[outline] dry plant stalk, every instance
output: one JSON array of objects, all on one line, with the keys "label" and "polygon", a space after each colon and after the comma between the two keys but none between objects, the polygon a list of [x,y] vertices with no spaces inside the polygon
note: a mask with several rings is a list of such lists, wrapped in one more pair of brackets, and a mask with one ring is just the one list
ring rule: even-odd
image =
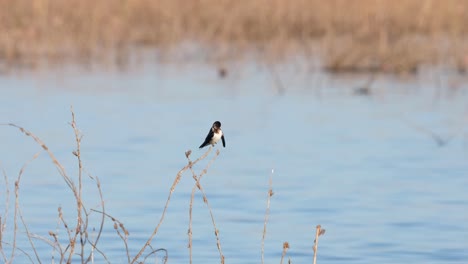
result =
[{"label": "dry plant stalk", "polygon": [[288,242],[284,242],[283,244],[283,248],[280,264],[284,263],[283,262],[283,260],[287,252],[287,251],[290,247],[289,248],[289,244]]},{"label": "dry plant stalk", "polygon": [[[75,236],[72,241],[76,241],[78,233],[80,237],[81,252],[80,253],[82,264],[84,261],[84,255],[85,241],[83,238],[84,229],[83,231],[82,202],[82,175],[83,167],[81,159],[81,145],[82,135],[76,126],[75,117],[73,106],[71,106],[72,121],[70,124],[73,129],[75,135],[76,149],[73,153],[77,158],[78,162],[78,186],[79,184],[78,190],[77,213],[77,220],[75,229],[76,231]],[[75,243],[72,243],[72,245],[68,259],[71,261],[74,251],[74,247]]]},{"label": "dry plant stalk", "polygon": [[313,249],[314,253],[313,260],[313,264],[316,264],[316,260],[318,247],[318,240],[319,236],[326,234],[325,233],[325,229],[322,229],[320,224],[316,226],[316,231],[314,243]]},{"label": "dry plant stalk", "polygon": [[[41,139],[31,132],[18,125],[12,123],[6,124],[0,124],[14,127],[19,129],[22,133],[31,138],[46,152],[71,191],[75,199],[77,207],[77,214],[76,223],[73,229],[70,229],[68,224],[65,220],[62,209],[59,206],[59,219],[66,231],[68,236],[68,245],[64,246],[60,244],[57,233],[49,231],[52,241],[46,238],[30,232],[22,216],[18,201],[19,199],[19,186],[21,175],[23,174],[27,164],[21,169],[18,179],[15,183],[15,195],[16,199],[15,204],[14,227],[14,233],[12,247],[12,255],[16,247],[17,218],[20,218],[26,231],[26,235],[39,263],[41,262],[32,240],[32,238],[38,239],[48,244],[60,253],[60,263],[72,263],[77,242],[79,238],[80,251],[78,254],[82,263],[88,263],[92,258],[93,250],[97,250],[107,261],[106,255],[95,247],[101,235],[104,224],[104,217],[102,217],[101,224],[97,237],[94,242],[90,240],[87,233],[89,213],[84,206],[81,198],[82,192],[82,176],[83,169],[80,152],[80,145],[82,136],[76,126],[75,117],[72,107],[71,109],[72,117],[72,121],[71,125],[75,133],[75,138],[77,145],[77,150],[72,152],[78,159],[79,168],[78,177],[79,188],[77,189],[74,182],[67,174],[63,166],[58,160],[53,153]],[[104,202],[98,178],[89,177],[96,181],[97,187],[99,192],[102,206],[104,212]],[[87,258],[85,255],[85,247],[88,242],[94,248]],[[30,258],[28,254],[22,250],[19,250],[22,252]],[[38,154],[36,154],[32,160],[36,158]]]},{"label": "dry plant stalk", "polygon": [[[146,249],[151,243],[154,237],[157,233],[163,221],[173,193],[174,192],[177,185],[179,183],[184,172],[203,159],[206,158],[211,150],[211,148],[209,148],[207,152],[206,152],[201,156],[193,162],[189,161],[187,165],[182,168],[177,174],[171,187],[169,193],[167,200],[159,221],[158,223],[144,245],[142,247],[137,254],[130,262],[131,264],[136,263]],[[186,152],[186,157],[187,155],[187,158],[191,151],[187,151],[189,152]]]},{"label": "dry plant stalk", "polygon": [[4,251],[3,244],[3,234],[5,233],[5,229],[7,225],[6,222],[8,218],[10,201],[9,196],[10,198],[10,191],[9,186],[8,177],[4,168],[2,166],[2,173],[4,177],[5,187],[5,196],[6,194],[5,201],[5,209],[3,213],[3,218],[4,220],[2,222],[2,218],[0,215],[0,252],[2,256],[5,263],[7,262],[7,257]]},{"label": "dry plant stalk", "polygon": [[[192,263],[192,212],[194,196],[196,189],[198,188],[202,194],[204,203],[206,204],[209,211],[213,226],[216,239],[217,246],[220,256],[220,260],[221,264],[224,264],[224,256],[222,252],[221,245],[219,237],[219,230],[217,229],[215,220],[210,206],[206,195],[203,188],[200,183],[202,176],[206,174],[208,169],[218,156],[219,156],[220,152],[218,149],[215,154],[211,160],[202,171],[198,177],[193,169],[193,166],[189,167],[192,173],[192,176],[195,181],[195,185],[192,189],[190,204],[189,211],[189,227],[188,231],[189,241],[188,245],[189,251],[190,263]],[[189,164],[191,163],[190,157],[191,151],[187,151],[186,154]],[[211,151],[211,146],[207,152]]]},{"label": "dry plant stalk", "polygon": [[[20,180],[28,164],[38,156],[39,152],[21,168],[18,178],[15,182],[15,202],[13,240],[11,244],[2,240],[5,232],[5,221],[0,216],[0,251],[5,263],[12,263],[16,249],[27,256],[32,263],[34,262],[27,252],[16,246],[18,230],[18,218],[20,218],[33,251],[38,262],[41,263],[39,256],[32,239],[37,239],[51,246],[54,252],[58,252],[60,256],[59,263],[72,263],[74,255],[80,258],[81,263],[94,263],[94,252],[98,252],[106,262],[110,263],[106,255],[97,246],[103,230],[106,217],[112,221],[117,234],[124,244],[128,263],[143,263],[138,260],[148,247],[151,251],[144,256],[144,263],[149,256],[161,251],[165,252],[164,264],[167,260],[167,250],[162,248],[154,249],[151,245],[151,241],[157,233],[163,221],[172,195],[184,172],[190,169],[193,175],[195,182],[192,192],[192,203],[194,191],[198,188],[202,194],[211,216],[221,261],[224,264],[224,256],[222,252],[218,229],[209,203],[200,181],[220,153],[219,149],[197,178],[193,169],[194,165],[207,157],[212,149],[211,147],[199,158],[192,162],[189,156],[191,151],[186,152],[188,163],[178,172],[170,189],[166,203],[160,219],[147,241],[133,258],[130,255],[128,244],[129,233],[122,222],[105,212],[105,206],[99,178],[88,174],[89,178],[95,181],[99,195],[101,211],[94,209],[87,210],[82,200],[83,182],[82,176],[85,171],[81,158],[81,143],[82,135],[76,124],[74,111],[71,107],[72,119],[70,124],[74,131],[76,144],[76,150],[72,153],[77,157],[78,167],[78,188],[76,188],[74,181],[69,177],[62,165],[42,140],[34,134],[20,126],[13,124],[0,124],[17,128],[27,136],[32,138],[47,153],[76,199],[77,220],[71,225],[66,221],[62,207],[58,207],[58,224],[65,229],[68,237],[67,244],[62,245],[57,232],[48,231],[50,239],[30,232],[21,212],[19,202],[19,190]],[[94,239],[88,234],[88,219],[92,212],[101,214],[100,226]],[[3,245],[10,245],[12,250],[9,258],[5,252]],[[8,179],[4,170],[3,172],[5,181],[8,195]],[[8,216],[8,206],[5,210],[4,216]],[[89,255],[87,255],[87,247],[91,247]],[[189,212],[191,216],[192,205]],[[191,229],[191,217],[190,219],[190,231]],[[7,195],[7,205],[9,200]]]},{"label": "dry plant stalk", "polygon": [[269,181],[269,188],[268,193],[266,210],[265,215],[264,225],[262,238],[261,249],[261,258],[262,264],[264,263],[264,245],[266,234],[266,229],[269,216],[270,206],[270,200],[274,193],[273,194],[272,185],[272,178],[274,171],[272,168]]}]

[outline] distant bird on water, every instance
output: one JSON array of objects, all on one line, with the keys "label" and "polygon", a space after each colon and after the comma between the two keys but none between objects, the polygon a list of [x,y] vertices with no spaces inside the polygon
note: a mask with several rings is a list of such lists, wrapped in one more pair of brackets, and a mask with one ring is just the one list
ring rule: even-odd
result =
[{"label": "distant bird on water", "polygon": [[211,144],[213,147],[221,138],[222,142],[224,148],[225,146],[225,140],[224,135],[221,129],[221,124],[219,121],[215,121],[209,131],[207,136],[206,137],[205,141],[201,144],[199,148],[202,148],[206,146]]}]

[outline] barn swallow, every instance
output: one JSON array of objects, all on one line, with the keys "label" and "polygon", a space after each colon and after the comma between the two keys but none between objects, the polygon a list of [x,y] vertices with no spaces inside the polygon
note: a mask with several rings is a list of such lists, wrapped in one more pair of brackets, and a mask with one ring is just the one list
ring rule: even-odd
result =
[{"label": "barn swallow", "polygon": [[221,139],[223,144],[223,147],[225,147],[225,140],[224,135],[221,129],[221,124],[219,121],[215,121],[209,131],[207,136],[206,137],[205,141],[201,144],[199,148],[202,148],[210,144],[213,146]]}]

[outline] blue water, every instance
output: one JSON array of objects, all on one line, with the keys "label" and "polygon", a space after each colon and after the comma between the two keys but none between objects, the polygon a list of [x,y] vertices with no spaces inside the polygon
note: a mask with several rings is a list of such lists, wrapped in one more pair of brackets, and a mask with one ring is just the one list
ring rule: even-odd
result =
[{"label": "blue water", "polygon": [[[321,224],[327,233],[319,239],[318,263],[468,263],[468,87],[463,76],[446,76],[442,85],[422,76],[403,78],[383,75],[377,79],[371,96],[355,96],[352,89],[365,81],[366,77],[299,72],[286,65],[278,68],[284,92],[265,67],[248,65],[229,68],[228,78],[220,79],[212,65],[146,64],[127,71],[105,70],[89,71],[74,67],[0,76],[0,123],[14,123],[28,129],[43,140],[77,184],[77,174],[74,135],[69,123],[71,119],[70,106],[74,108],[77,124],[83,135],[81,149],[85,172],[83,176],[83,199],[88,209],[102,210],[95,182],[88,175],[100,178],[106,212],[119,220],[129,232],[128,245],[132,257],[143,246],[159,220],[176,174],[187,163],[184,152],[190,148],[193,161],[206,151],[198,149],[213,121],[221,120],[227,147],[215,146],[221,152],[201,181],[214,215],[226,263],[260,263],[262,234],[266,207],[269,177],[272,177],[273,191],[265,242],[265,263],[280,262],[283,241],[291,244],[285,262],[289,259],[294,263],[312,263],[315,226]],[[46,153],[42,151],[39,157],[27,166],[20,182],[19,205],[29,231],[36,237],[33,242],[42,262],[59,261],[59,254],[43,241],[50,240],[49,231],[57,233],[64,246],[68,237],[56,210],[60,206],[70,227],[75,225],[76,208],[73,196]],[[42,148],[12,127],[0,126],[0,164],[8,178],[8,185],[0,184],[0,213],[4,224],[3,249],[9,259],[13,239],[14,183],[22,166]],[[188,234],[190,196],[194,182],[188,171],[176,187],[163,222],[152,243],[154,248],[165,248],[168,252],[168,263],[189,263]],[[201,195],[196,192],[193,208],[193,263],[220,263],[210,215]],[[126,247],[113,228],[113,222],[108,217],[98,247],[112,263],[127,263]],[[26,235],[24,227],[18,219],[17,245],[37,262]],[[90,237],[96,236],[100,223],[99,213],[91,213],[89,223]],[[213,150],[209,157],[193,167],[198,174],[215,154]],[[16,250],[15,263],[27,261],[27,256]],[[430,133],[450,141],[440,147]],[[8,213],[5,217],[6,189],[10,191]],[[159,252],[156,258],[152,257],[146,263],[163,263]],[[94,263],[106,263],[103,257],[95,252]]]}]

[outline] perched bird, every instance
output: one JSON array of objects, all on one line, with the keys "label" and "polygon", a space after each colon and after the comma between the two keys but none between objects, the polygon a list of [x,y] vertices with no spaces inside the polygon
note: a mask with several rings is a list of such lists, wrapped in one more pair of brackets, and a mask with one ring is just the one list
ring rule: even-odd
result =
[{"label": "perched bird", "polygon": [[209,131],[207,136],[206,137],[205,141],[201,144],[199,148],[202,148],[210,144],[213,146],[221,139],[223,144],[223,147],[225,147],[225,140],[224,135],[221,129],[221,124],[219,121],[215,121]]}]

